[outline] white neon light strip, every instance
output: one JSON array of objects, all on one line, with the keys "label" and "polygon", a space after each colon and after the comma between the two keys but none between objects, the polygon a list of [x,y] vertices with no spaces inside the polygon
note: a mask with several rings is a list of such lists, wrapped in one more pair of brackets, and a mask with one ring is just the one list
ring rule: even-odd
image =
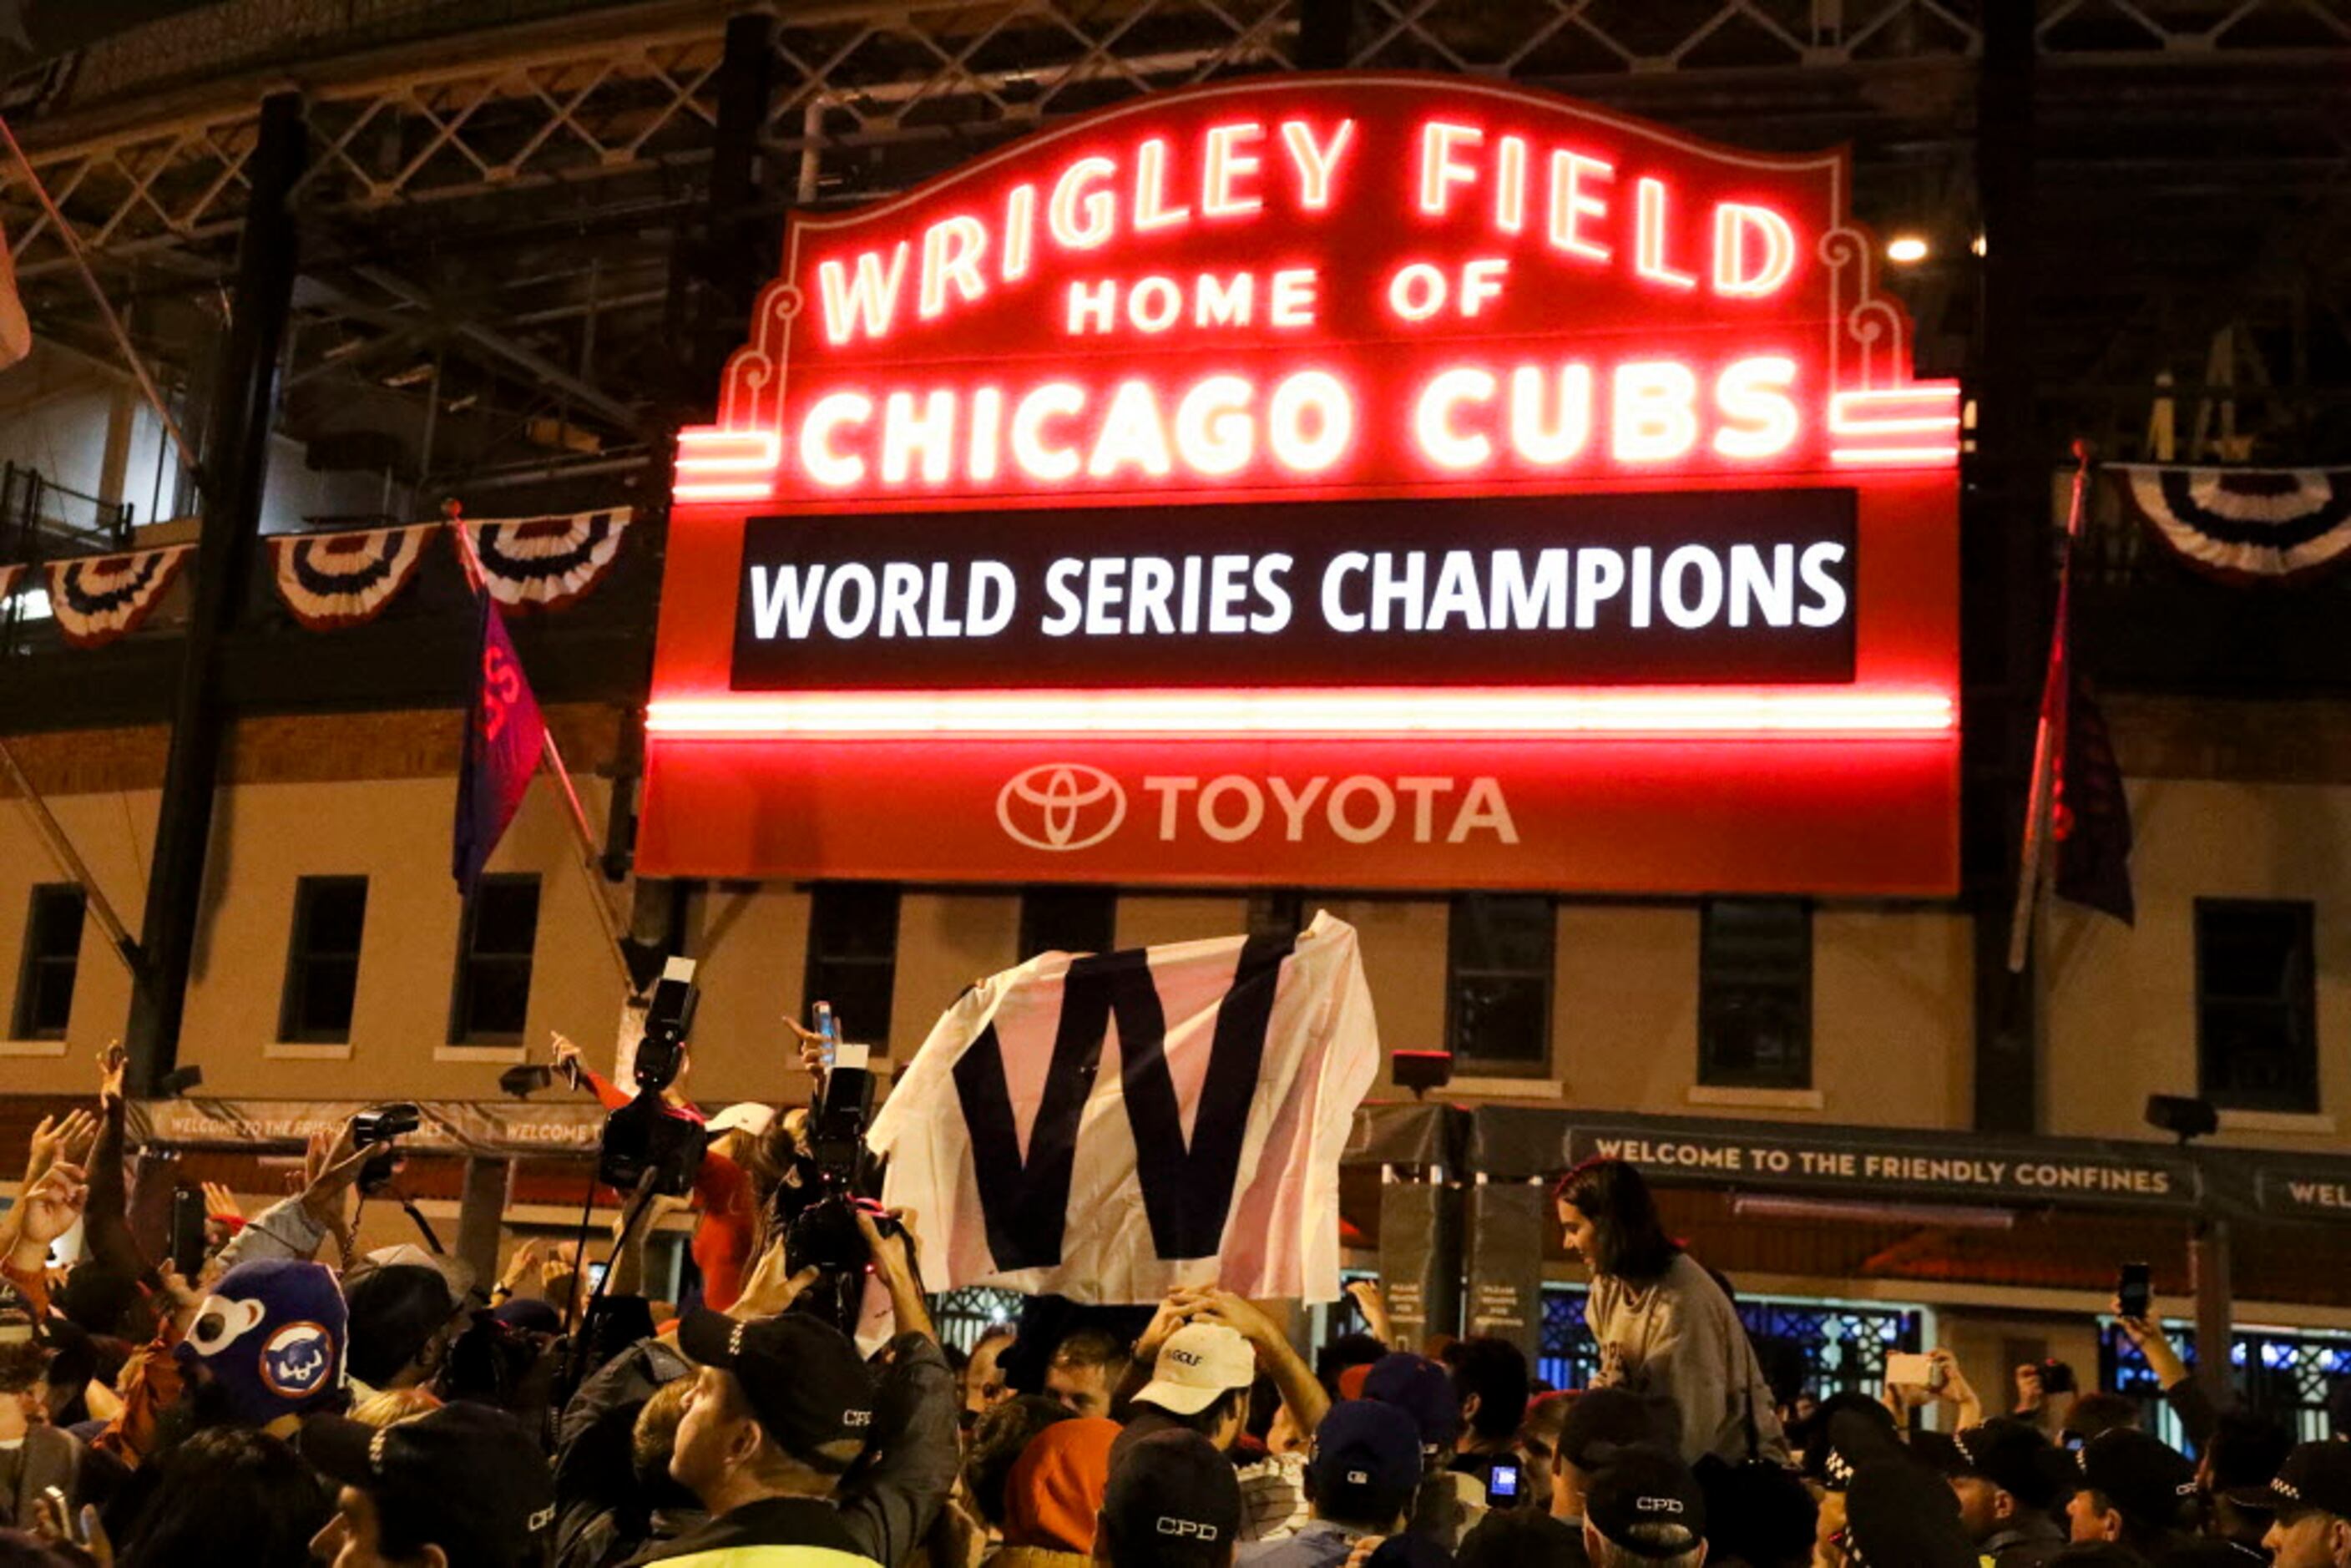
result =
[{"label": "white neon light strip", "polygon": [[1268,689],[1241,692],[1073,692],[832,693],[655,701],[648,709],[647,729],[657,734],[712,737],[1069,734],[1362,736],[1365,735],[1739,737],[1743,736],[1923,735],[1950,731],[1957,722],[1951,695],[1933,691],[1403,691]]}]

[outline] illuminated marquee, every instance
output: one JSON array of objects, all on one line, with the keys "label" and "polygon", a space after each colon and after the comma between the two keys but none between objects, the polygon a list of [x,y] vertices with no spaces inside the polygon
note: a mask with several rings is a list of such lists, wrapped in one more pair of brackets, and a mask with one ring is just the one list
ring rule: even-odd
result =
[{"label": "illuminated marquee", "polygon": [[[1910,378],[1907,319],[1876,287],[1875,242],[1851,220],[1844,155],[1751,154],[1509,85],[1405,74],[1265,78],[1142,99],[1042,131],[892,200],[842,214],[796,214],[709,425],[682,430],[654,701],[648,860],[715,874],[887,871],[898,841],[826,821],[739,854],[718,848],[710,791],[764,770],[785,794],[872,784],[935,794],[943,821],[1040,758],[1033,737],[1086,737],[1114,785],[1118,747],[1171,735],[1256,747],[1252,789],[1280,774],[1282,736],[1520,737],[1516,758],[1567,810],[1635,776],[1575,737],[1680,737],[1682,781],[1720,781],[1722,810],[1784,815],[1794,776],[1814,764],[1891,810],[1907,850],[1852,885],[1929,891],[1948,884],[1954,775],[1956,387]],[[1687,830],[1718,862],[1588,874],[1465,862],[1337,880],[1740,886],[1717,828]],[[1141,875],[1150,868],[1091,846],[1088,865],[964,862],[968,874]],[[742,741],[825,742],[821,786]],[[922,766],[883,765],[875,740],[924,738]],[[1252,879],[1256,862],[1171,868],[1176,876]],[[1834,883],[1758,862],[1757,886]],[[1777,746],[1771,768],[1735,759],[1740,737]],[[955,855],[927,852],[907,874],[959,875]]]},{"label": "illuminated marquee", "polygon": [[1956,394],[1949,383],[1910,384],[1901,313],[1872,292],[1873,247],[1846,217],[1844,159],[1727,153],[1638,124],[1503,89],[1405,78],[1285,83],[1277,112],[1259,85],[1209,89],[1106,114],[1026,141],[877,209],[794,223],[783,276],[761,297],[752,341],[728,367],[719,424],[682,433],[676,497],[682,502],[989,497],[1247,486],[1319,489],[1949,463],[1956,455]]}]

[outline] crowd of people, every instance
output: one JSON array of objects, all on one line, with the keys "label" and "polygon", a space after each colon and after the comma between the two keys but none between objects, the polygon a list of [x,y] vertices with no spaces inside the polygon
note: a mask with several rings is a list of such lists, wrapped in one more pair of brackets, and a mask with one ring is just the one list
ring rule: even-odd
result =
[{"label": "crowd of people", "polygon": [[659,1563],[709,1568],[2173,1568],[2236,1563],[2351,1568],[2351,1442],[2294,1443],[2262,1416],[2210,1398],[2150,1318],[2127,1320],[2196,1453],[2193,1461],[2140,1427],[2138,1404],[2022,1375],[2013,1409],[1991,1415],[1947,1353],[1923,1383],[1804,1400],[1777,1398],[1723,1282],[1667,1234],[1638,1170],[1604,1159],[1569,1172],[1556,1196],[1566,1245],[1593,1272],[1587,1315],[1602,1360],[1586,1388],[1544,1389],[1510,1340],[1398,1343],[1374,1284],[1354,1287],[1365,1327],[1301,1353],[1284,1317],[1211,1285],[1176,1291],[1141,1321],[1045,1301],[963,1351],[941,1342],[922,1283],[919,1216],[859,1210],[872,1308],[837,1322],[817,1268],[787,1270],[786,1219],[807,1176],[803,1118],[736,1105],[709,1120],[717,1138],[694,1185],[699,1287],[684,1305],[649,1299],[641,1249],[653,1204],[619,1224],[601,1285],[575,1252],[522,1248],[494,1286],[426,1245],[356,1250],[352,1193],[381,1148],[345,1134],[313,1145],[295,1191],[248,1219],[216,1188],[195,1277],[143,1249],[128,1218],[122,1062],[110,1053],[94,1105],[40,1124],[17,1199],[0,1218],[0,1566],[596,1568]]}]

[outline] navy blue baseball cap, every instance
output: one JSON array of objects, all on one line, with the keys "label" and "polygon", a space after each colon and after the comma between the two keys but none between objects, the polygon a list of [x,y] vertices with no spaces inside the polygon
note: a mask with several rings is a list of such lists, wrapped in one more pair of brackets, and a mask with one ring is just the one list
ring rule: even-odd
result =
[{"label": "navy blue baseball cap", "polygon": [[1423,1472],[1419,1431],[1410,1416],[1398,1408],[1366,1399],[1332,1404],[1315,1431],[1307,1468],[1317,1506],[1325,1516],[1356,1523],[1389,1520],[1408,1506]]},{"label": "navy blue baseball cap", "polygon": [[1415,1423],[1423,1452],[1451,1452],[1461,1426],[1460,1408],[1448,1371],[1436,1361],[1406,1353],[1394,1353],[1373,1364],[1363,1385],[1363,1398],[1400,1409]]}]

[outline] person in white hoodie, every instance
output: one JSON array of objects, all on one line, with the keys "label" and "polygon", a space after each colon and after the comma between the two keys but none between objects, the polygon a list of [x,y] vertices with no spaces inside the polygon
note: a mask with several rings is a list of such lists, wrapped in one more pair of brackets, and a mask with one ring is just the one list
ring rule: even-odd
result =
[{"label": "person in white hoodie", "polygon": [[1689,1464],[1710,1452],[1731,1463],[1756,1457],[1786,1462],[1788,1450],[1772,1396],[1743,1325],[1722,1285],[1665,1232],[1648,1186],[1635,1167],[1622,1160],[1596,1157],[1570,1170],[1553,1194],[1567,1248],[1593,1270],[1586,1321],[1602,1352],[1602,1364],[1593,1387],[1621,1387],[1673,1403],[1681,1416],[1680,1454]]}]

